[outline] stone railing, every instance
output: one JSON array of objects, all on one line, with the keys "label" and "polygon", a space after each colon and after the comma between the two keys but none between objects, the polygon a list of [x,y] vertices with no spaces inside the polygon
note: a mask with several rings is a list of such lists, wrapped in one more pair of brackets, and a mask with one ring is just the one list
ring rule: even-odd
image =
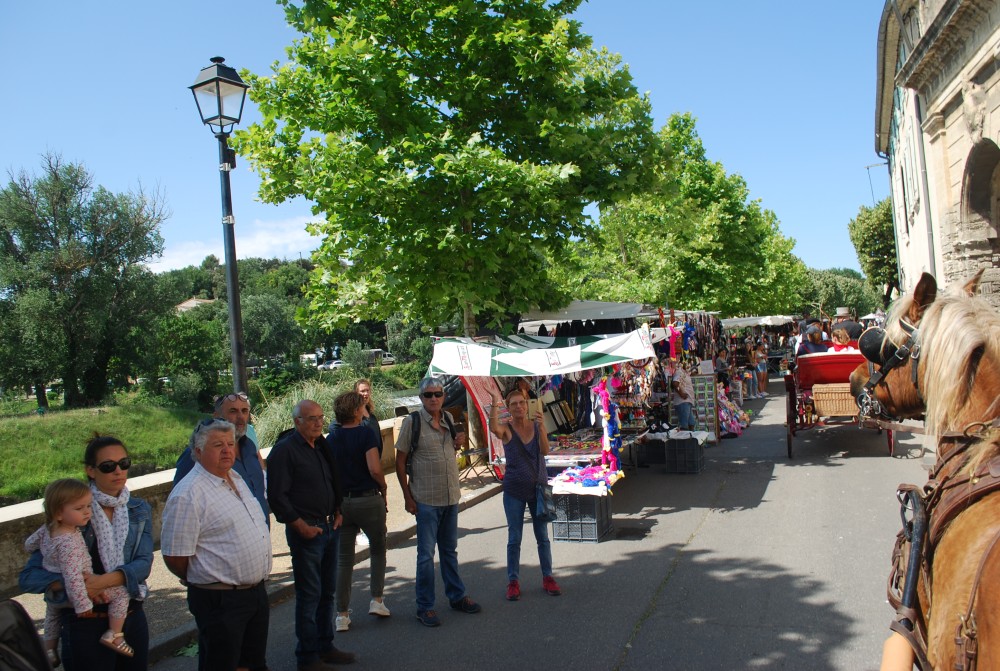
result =
[{"label": "stone railing", "polygon": [[[7,598],[20,593],[17,583],[18,575],[27,560],[23,545],[26,538],[45,522],[41,499],[27,502],[0,508],[0,597]],[[154,544],[158,549],[163,507],[172,488],[174,469],[129,479],[129,492],[148,502],[152,510]],[[381,462],[384,474],[395,472],[394,420],[383,420],[380,425],[384,446]],[[261,454],[267,455],[270,449],[264,449]]]}]

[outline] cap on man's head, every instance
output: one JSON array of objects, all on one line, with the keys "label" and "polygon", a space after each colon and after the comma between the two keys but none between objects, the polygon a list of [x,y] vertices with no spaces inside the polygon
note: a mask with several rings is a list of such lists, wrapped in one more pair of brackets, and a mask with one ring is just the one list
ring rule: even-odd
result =
[{"label": "cap on man's head", "polygon": [[850,311],[848,307],[837,307],[835,317],[851,317]]},{"label": "cap on man's head", "polygon": [[815,333],[820,333],[822,332],[820,328],[814,325],[810,325],[806,330],[806,335],[812,334]]}]

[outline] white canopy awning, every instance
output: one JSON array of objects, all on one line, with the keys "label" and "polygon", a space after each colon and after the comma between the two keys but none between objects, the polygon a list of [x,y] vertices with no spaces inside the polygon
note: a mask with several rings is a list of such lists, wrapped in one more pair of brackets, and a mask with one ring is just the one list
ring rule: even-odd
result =
[{"label": "white canopy awning", "polygon": [[790,316],[780,315],[774,315],[770,316],[748,317],[729,318],[721,320],[723,328],[741,328],[757,326],[779,326],[794,322],[794,318]]},{"label": "white canopy awning", "polygon": [[575,320],[624,319],[637,317],[642,311],[642,304],[582,300],[573,302],[565,308],[553,311],[532,311],[521,316],[520,326],[524,328],[537,327],[540,323],[545,323],[547,327],[554,324]]}]

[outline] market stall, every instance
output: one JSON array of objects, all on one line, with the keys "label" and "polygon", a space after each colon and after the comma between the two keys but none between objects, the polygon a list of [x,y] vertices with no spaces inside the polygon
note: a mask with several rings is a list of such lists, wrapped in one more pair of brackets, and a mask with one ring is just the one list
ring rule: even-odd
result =
[{"label": "market stall", "polygon": [[[573,488],[556,490],[559,518],[553,523],[554,540],[598,540],[610,527],[610,514],[593,517],[586,533],[577,534],[581,527],[574,511],[586,515],[608,509],[607,502],[581,501],[577,498],[607,497],[612,486],[623,476],[624,468],[634,462],[633,445],[646,429],[645,400],[650,398],[652,384],[659,370],[650,331],[645,327],[624,334],[562,337],[516,335],[480,343],[463,337],[436,341],[430,373],[460,376],[485,426],[492,407],[491,390],[504,392],[503,382],[525,377],[537,382],[535,388],[543,413],[546,431],[555,434],[546,463],[555,484]],[[501,478],[505,462],[502,443],[494,435],[487,433],[491,466]],[[574,387],[587,388],[587,403],[572,408],[563,387],[571,382]],[[508,411],[502,404],[498,413],[502,419]]]}]

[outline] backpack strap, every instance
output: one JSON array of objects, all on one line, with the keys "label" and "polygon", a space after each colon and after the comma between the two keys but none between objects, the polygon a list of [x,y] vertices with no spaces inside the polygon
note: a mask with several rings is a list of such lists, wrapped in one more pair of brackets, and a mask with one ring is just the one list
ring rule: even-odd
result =
[{"label": "backpack strap", "polygon": [[410,415],[411,447],[408,458],[411,458],[418,446],[421,429],[421,424],[420,411],[412,411]]}]

